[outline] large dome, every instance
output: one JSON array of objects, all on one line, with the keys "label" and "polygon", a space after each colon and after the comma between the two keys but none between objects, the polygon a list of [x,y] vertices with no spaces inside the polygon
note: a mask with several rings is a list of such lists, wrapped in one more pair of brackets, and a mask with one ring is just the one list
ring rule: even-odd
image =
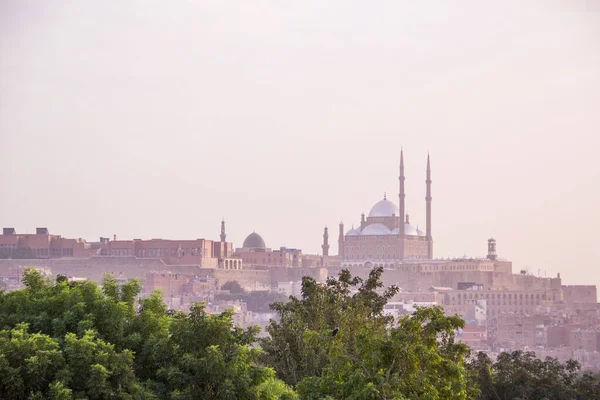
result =
[{"label": "large dome", "polygon": [[368,217],[389,217],[398,215],[398,209],[396,205],[392,202],[386,199],[383,199],[374,205],[370,211]]},{"label": "large dome", "polygon": [[267,247],[264,240],[260,235],[255,232],[254,232],[249,235],[246,238],[243,243],[243,248],[259,248],[263,249]]},{"label": "large dome", "polygon": [[384,224],[378,223],[368,224],[361,232],[361,235],[389,235],[392,233],[390,229],[386,226]]}]

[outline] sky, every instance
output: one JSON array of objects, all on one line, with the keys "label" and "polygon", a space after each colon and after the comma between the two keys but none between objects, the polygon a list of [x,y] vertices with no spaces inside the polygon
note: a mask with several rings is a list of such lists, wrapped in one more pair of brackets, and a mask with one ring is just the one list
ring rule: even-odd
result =
[{"label": "sky", "polygon": [[513,261],[513,270],[553,276],[560,272],[565,284],[600,284],[599,238],[600,211],[600,1],[543,0],[500,1],[273,1],[127,0],[120,1],[0,0],[0,226],[27,232],[43,225],[55,234],[92,241],[104,236],[123,238],[218,239],[221,217],[226,219],[228,239],[238,246],[252,230],[261,234],[269,247],[296,247],[307,253],[319,253],[324,225],[329,227],[333,254],[337,252],[338,223],[343,220],[346,231],[385,194],[397,201],[400,148],[404,149],[406,177],[406,208],[413,224],[425,227],[425,172],[427,153],[431,154],[435,256],[485,256],[488,237],[496,238],[499,256]]}]

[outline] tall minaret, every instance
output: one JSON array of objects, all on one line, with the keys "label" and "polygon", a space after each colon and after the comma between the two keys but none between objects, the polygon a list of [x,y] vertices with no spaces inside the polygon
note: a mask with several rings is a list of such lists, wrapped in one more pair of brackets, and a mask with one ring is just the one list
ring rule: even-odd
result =
[{"label": "tall minaret", "polygon": [[221,242],[225,242],[226,240],[225,223],[224,219],[222,219],[221,224],[221,229],[220,236]]},{"label": "tall minaret", "polygon": [[228,257],[227,251],[226,236],[225,227],[225,223],[224,219],[222,219],[221,224],[221,230],[220,234],[221,244],[221,256],[224,258]]},{"label": "tall minaret", "polygon": [[323,239],[322,252],[323,256],[328,256],[329,254],[329,249],[328,238],[329,240],[328,229],[326,225],[324,229]]},{"label": "tall minaret", "polygon": [[431,215],[431,203],[432,199],[431,188],[431,178],[430,157],[428,152],[427,162],[426,181],[426,238],[428,242],[428,258],[431,259],[433,258],[433,248],[432,229],[431,222],[432,224]]},{"label": "tall minaret", "polygon": [[344,227],[343,222],[340,222],[339,226],[339,230],[338,249],[338,254],[343,261],[344,257]]},{"label": "tall minaret", "polygon": [[405,179],[404,170],[403,149],[401,149],[401,154],[399,176],[399,221],[399,225],[400,235],[403,236],[404,232],[403,226],[403,222],[405,217],[405,196],[404,183]]}]

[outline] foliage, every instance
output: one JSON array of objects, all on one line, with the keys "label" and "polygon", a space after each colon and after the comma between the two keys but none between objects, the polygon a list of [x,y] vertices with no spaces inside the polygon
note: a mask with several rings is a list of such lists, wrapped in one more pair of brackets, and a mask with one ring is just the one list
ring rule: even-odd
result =
[{"label": "foliage", "polygon": [[580,364],[576,361],[570,360],[563,364],[556,359],[548,357],[544,360],[536,358],[534,352],[515,351],[511,353],[501,353],[494,363],[485,353],[478,353],[471,361],[468,366],[472,383],[478,385],[481,391],[480,400],[526,399],[569,400],[600,399],[600,377],[587,373],[580,373]]},{"label": "foliage", "polygon": [[259,400],[297,400],[298,396],[291,387],[287,385],[282,381],[276,378],[269,378],[260,384],[257,388],[257,394]]},{"label": "foliage", "polygon": [[295,393],[276,378],[274,370],[258,363],[261,350],[251,345],[256,341],[257,327],[245,330],[234,325],[231,310],[218,315],[209,315],[202,304],[193,305],[189,313],[168,311],[159,291],[138,301],[141,286],[139,281],[133,280],[121,285],[110,275],[105,277],[101,286],[94,282],[70,282],[62,275],[52,282],[33,269],[27,269],[23,276],[24,289],[6,293],[0,291],[0,398],[70,399],[74,398],[105,399],[253,399],[284,395],[294,399]]},{"label": "foliage", "polygon": [[[307,277],[303,278],[302,299],[291,298],[287,304],[277,303],[272,306],[280,315],[280,322],[272,321],[268,328],[271,337],[264,340],[265,358],[275,369],[284,381],[298,385],[298,392],[304,398],[341,398],[372,399],[405,398],[456,399],[467,398],[465,360],[468,350],[466,346],[454,342],[454,332],[464,324],[459,317],[446,317],[440,307],[418,309],[413,315],[401,318],[397,323],[383,313],[384,305],[399,289],[392,287],[384,289],[381,281],[382,268],[375,268],[366,280],[351,276],[345,269],[337,279],[330,279],[322,285]],[[337,335],[332,334],[334,327],[339,327]]]},{"label": "foliage", "polygon": [[[257,344],[258,328],[242,329],[234,324],[232,310],[216,315],[208,314],[202,303],[193,305],[188,313],[168,310],[159,291],[140,299],[141,283],[135,279],[121,285],[109,274],[100,285],[91,281],[71,282],[59,275],[54,283],[33,269],[27,269],[23,276],[24,289],[6,293],[0,290],[0,399],[44,399],[59,400],[82,399],[263,399],[478,399],[485,400],[524,399],[559,399],[576,400],[600,398],[600,376],[580,372],[580,365],[573,360],[563,364],[554,359],[539,360],[527,352],[502,353],[494,363],[481,352],[467,363],[468,347],[454,341],[454,332],[464,324],[457,316],[446,317],[440,307],[419,308],[412,314],[395,321],[384,313],[384,305],[399,290],[395,287],[384,288],[381,280],[382,268],[375,268],[364,281],[346,271],[322,284],[309,277],[303,278],[302,298],[291,297],[289,303],[275,302],[272,307],[280,316],[279,322],[272,321],[267,329],[271,336]],[[269,293],[256,295],[263,301]]]},{"label": "foliage", "polygon": [[0,391],[2,398],[13,399],[20,399],[28,397],[39,398],[62,398],[69,399],[73,397],[98,399],[103,398],[116,398],[125,399],[143,395],[143,391],[138,383],[132,368],[133,355],[130,351],[116,352],[114,346],[96,338],[94,331],[87,331],[80,339],[74,333],[68,333],[62,342],[45,334],[29,334],[27,324],[18,324],[14,329],[0,331]]}]

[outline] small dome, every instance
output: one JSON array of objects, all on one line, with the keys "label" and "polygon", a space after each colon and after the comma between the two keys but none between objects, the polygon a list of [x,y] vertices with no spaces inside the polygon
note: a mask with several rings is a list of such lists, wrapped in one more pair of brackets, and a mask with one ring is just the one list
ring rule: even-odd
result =
[{"label": "small dome", "polygon": [[267,247],[264,240],[260,235],[255,232],[254,232],[249,235],[246,238],[243,243],[243,248],[259,248],[263,249]]},{"label": "small dome", "polygon": [[398,235],[400,234],[400,232],[399,228],[394,228],[396,229],[392,230],[391,234]]},{"label": "small dome", "polygon": [[346,234],[346,236],[359,236],[360,234],[360,230],[353,228],[349,230],[348,230]]},{"label": "small dome", "polygon": [[416,231],[418,236],[426,236],[425,232],[421,231],[418,227],[417,225]]},{"label": "small dome", "polygon": [[398,216],[398,209],[396,205],[392,202],[386,199],[383,199],[374,205],[371,209],[368,216],[371,217],[390,217],[394,215]]},{"label": "small dome", "polygon": [[404,226],[404,233],[405,235],[418,236],[418,232],[416,228],[409,224],[405,223]]},{"label": "small dome", "polygon": [[360,235],[388,235],[392,234],[391,230],[386,226],[383,224],[379,223],[376,223],[368,225],[361,231]]}]

